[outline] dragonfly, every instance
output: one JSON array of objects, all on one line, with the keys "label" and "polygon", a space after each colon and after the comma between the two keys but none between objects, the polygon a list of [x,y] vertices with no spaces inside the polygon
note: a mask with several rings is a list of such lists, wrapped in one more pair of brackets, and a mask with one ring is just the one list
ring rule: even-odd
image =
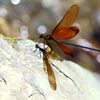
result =
[{"label": "dragonfly", "polygon": [[[48,76],[49,83],[52,89],[55,90],[56,90],[57,85],[56,87],[56,81],[54,73],[50,64],[50,62],[48,58],[48,53],[47,55],[46,49],[44,49],[38,46],[40,45],[37,44],[35,45],[36,49],[39,49],[42,53],[43,51],[43,60],[44,70],[45,72]],[[35,49],[34,53],[36,51]]]},{"label": "dragonfly", "polygon": [[36,44],[35,46],[36,48],[34,52],[35,52],[38,48],[41,54],[42,51],[43,55],[43,60],[44,70],[45,72],[48,76],[49,83],[52,89],[55,90],[57,89],[56,79],[52,68],[51,65],[52,65],[61,73],[67,78],[69,78],[79,90],[80,90],[77,86],[73,79],[68,76],[64,73],[57,67],[51,62],[50,63],[49,58],[56,60],[58,60],[62,61],[62,59],[55,55],[56,54],[52,51],[51,51],[50,47],[48,47],[44,49],[39,46],[39,44]]},{"label": "dragonfly", "polygon": [[79,8],[80,7],[76,4],[75,4],[71,7],[70,8],[67,12],[63,18],[54,29],[52,32],[52,34],[48,35],[46,35],[42,34],[38,37],[44,39],[47,43],[47,44],[52,50],[51,44],[50,46],[49,40],[51,40],[57,43],[57,44],[66,55],[72,58],[73,56],[72,52],[71,51],[67,46],[55,39],[55,38],[60,39],[68,39],[72,38],[78,34],[79,30],[79,28],[75,26],[72,26],[75,21],[78,14]]},{"label": "dragonfly", "polygon": [[[57,44],[66,55],[72,58],[73,56],[73,55],[70,49],[65,45],[63,44],[67,44],[76,46],[85,48],[93,50],[97,50],[96,49],[92,49],[87,47],[85,47],[78,45],[73,44],[64,42],[59,40],[56,40],[56,38],[59,39],[68,39],[72,38],[78,34],[79,30],[79,28],[75,26],[72,26],[76,19],[78,14],[79,8],[80,7],[76,4],[74,4],[74,5],[70,7],[70,8],[67,12],[63,18],[54,29],[50,35],[46,35],[42,34],[38,37],[44,39],[47,43],[47,45],[51,48],[51,52],[52,52],[52,48],[50,44],[49,45],[49,40],[51,40],[57,43]],[[43,60],[44,70],[45,72],[48,76],[49,83],[52,89],[55,90],[56,90],[57,87],[56,82],[55,76],[51,66],[50,63],[49,58],[48,60],[49,53],[48,55],[46,49],[44,49],[38,46],[40,45],[36,44],[36,48],[38,48],[42,53],[43,51]],[[53,65],[52,62],[51,64]],[[71,80],[73,81],[72,78]]]},{"label": "dragonfly", "polygon": [[[64,53],[70,57],[73,57],[73,55],[69,48],[65,45],[54,38],[63,39],[69,39],[75,36],[76,36],[79,31],[79,28],[75,26],[73,26],[71,25],[75,22],[79,9],[78,4],[77,6],[76,4],[72,6],[67,12],[63,18],[59,23],[54,29],[52,33],[53,34],[48,35],[44,35],[42,34],[38,37],[44,39],[47,43],[50,48],[51,48],[51,52],[52,52],[52,48],[50,44],[49,45],[49,40],[51,40],[57,43],[58,45]],[[44,70],[45,72],[48,76],[49,83],[52,89],[55,90],[56,90],[57,87],[56,82],[55,76],[49,61],[48,56],[49,56],[45,50],[45,49],[40,48],[38,44],[36,44],[36,48],[38,48],[42,53],[43,51],[43,60]]]}]

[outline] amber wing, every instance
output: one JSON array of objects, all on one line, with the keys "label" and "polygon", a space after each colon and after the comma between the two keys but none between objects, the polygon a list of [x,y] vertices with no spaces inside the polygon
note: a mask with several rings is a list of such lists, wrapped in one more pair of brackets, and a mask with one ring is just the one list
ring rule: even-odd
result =
[{"label": "amber wing", "polygon": [[75,21],[79,10],[79,6],[75,4],[75,5],[72,6],[67,12],[63,18],[55,28],[52,33],[52,34],[55,33],[64,28],[70,28]]},{"label": "amber wing", "polygon": [[49,83],[52,89],[55,90],[56,90],[56,81],[54,73],[51,67],[50,62],[46,54],[43,52],[43,60],[44,66],[44,70],[48,76]]}]

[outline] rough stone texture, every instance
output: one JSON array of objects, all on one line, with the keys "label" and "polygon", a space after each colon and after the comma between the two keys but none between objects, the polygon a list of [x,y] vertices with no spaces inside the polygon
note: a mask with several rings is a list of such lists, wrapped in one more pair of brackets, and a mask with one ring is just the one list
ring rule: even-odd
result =
[{"label": "rough stone texture", "polygon": [[[19,40],[15,45],[13,49],[12,45],[7,42],[7,40],[5,40],[0,37],[0,100],[100,100],[100,82],[95,78],[96,76],[100,77],[97,74],[90,72],[78,65],[70,61],[63,60],[62,62],[50,59],[51,62],[64,73],[63,75],[61,72],[59,72],[53,65],[52,67],[54,71],[56,79],[57,86],[57,90],[56,91],[52,90],[49,84],[47,75],[46,74],[43,69],[43,63],[42,56],[40,59],[39,51],[37,50],[38,51],[34,53],[36,43],[30,40]],[[70,79],[65,76],[64,75],[64,74],[70,77],[74,80],[75,84]],[[77,86],[74,85],[76,84]]]}]

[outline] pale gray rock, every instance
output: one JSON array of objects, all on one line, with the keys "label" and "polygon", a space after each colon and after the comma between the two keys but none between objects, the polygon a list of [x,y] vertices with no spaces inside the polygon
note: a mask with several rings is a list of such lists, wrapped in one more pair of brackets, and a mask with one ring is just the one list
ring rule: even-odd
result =
[{"label": "pale gray rock", "polygon": [[[40,58],[39,50],[38,50],[34,53],[36,43],[30,40],[18,40],[18,42],[13,46],[11,45],[14,45],[7,42],[7,41],[0,37],[0,100],[100,100],[100,85],[99,81],[94,77],[98,76],[94,73],[90,72],[78,65],[70,61],[62,60],[64,61],[58,61],[50,59],[50,60],[55,66],[52,65],[52,68],[55,74],[57,86],[57,88],[55,91],[51,89],[50,85],[49,84],[48,78],[46,74],[43,69],[43,65],[42,52]],[[58,68],[64,73],[62,73],[56,68]],[[74,81],[74,82],[71,80],[72,78]],[[67,76],[67,77],[65,76],[66,74]]]}]

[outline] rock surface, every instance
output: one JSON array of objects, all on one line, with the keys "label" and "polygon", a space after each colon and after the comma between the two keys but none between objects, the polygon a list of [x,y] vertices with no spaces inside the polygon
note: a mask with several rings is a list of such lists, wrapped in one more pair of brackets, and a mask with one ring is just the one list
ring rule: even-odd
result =
[{"label": "rock surface", "polygon": [[[90,72],[78,65],[70,61],[62,60],[64,61],[58,61],[50,59],[50,60],[55,66],[51,66],[55,74],[57,86],[57,88],[55,91],[51,89],[50,84],[49,86],[48,78],[46,74],[43,69],[43,65],[42,52],[40,58],[39,50],[38,50],[34,53],[36,43],[30,40],[20,40],[13,46],[5,40],[4,39],[0,37],[0,100],[100,100],[100,83],[96,78],[97,74]],[[62,73],[57,69],[58,67],[62,72],[64,73]],[[72,78],[74,81],[74,82],[71,80]],[[68,77],[64,76],[67,75]],[[57,67],[56,69],[55,67],[56,66]]]}]

